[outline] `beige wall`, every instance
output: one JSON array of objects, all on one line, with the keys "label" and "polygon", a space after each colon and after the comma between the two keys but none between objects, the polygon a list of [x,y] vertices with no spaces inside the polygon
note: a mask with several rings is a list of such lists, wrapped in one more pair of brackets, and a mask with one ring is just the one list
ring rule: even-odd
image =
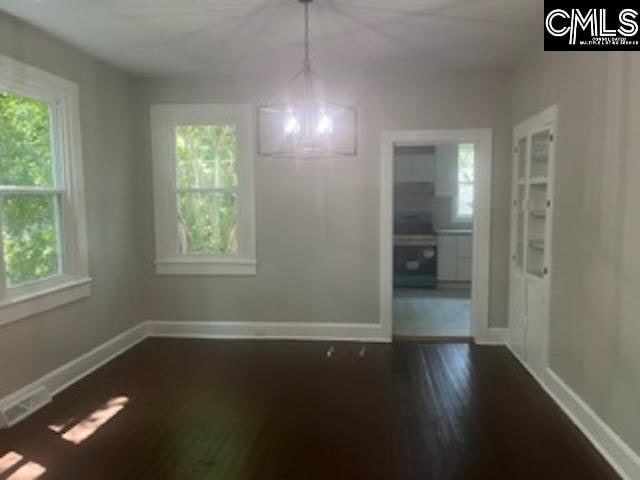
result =
[{"label": "beige wall", "polygon": [[[389,70],[362,72],[336,78],[331,82],[341,88],[328,89],[341,99],[358,102],[360,118],[359,157],[318,161],[259,158],[256,163],[258,274],[254,277],[196,277],[156,276],[153,272],[153,219],[151,164],[148,150],[142,157],[148,174],[144,188],[143,241],[149,247],[145,251],[146,319],[186,320],[378,323],[379,221],[379,154],[380,132],[387,129],[438,129],[493,128],[495,153],[491,277],[491,319],[494,326],[506,326],[510,160],[510,111],[508,93],[510,76],[501,71],[430,71],[405,64]],[[157,79],[140,82],[141,112],[147,130],[149,103],[243,102],[264,101],[277,92],[285,79],[271,79],[261,75],[238,78],[177,78]]]},{"label": "beige wall", "polygon": [[598,415],[636,451],[640,452],[640,218],[640,157],[640,54],[556,53],[531,55],[516,73],[513,94],[513,115],[515,123],[553,104],[559,105],[555,198],[550,329],[550,364],[552,369],[589,404]]},{"label": "beige wall", "polygon": [[142,317],[139,308],[139,275],[140,253],[136,235],[137,221],[136,197],[137,174],[132,150],[136,126],[132,125],[131,104],[131,82],[127,77],[41,32],[0,12],[0,53],[79,83],[82,133],[88,215],[88,230],[90,254],[90,273],[93,278],[92,295],[87,299],[0,327],[0,398],[86,352],[137,323]]}]

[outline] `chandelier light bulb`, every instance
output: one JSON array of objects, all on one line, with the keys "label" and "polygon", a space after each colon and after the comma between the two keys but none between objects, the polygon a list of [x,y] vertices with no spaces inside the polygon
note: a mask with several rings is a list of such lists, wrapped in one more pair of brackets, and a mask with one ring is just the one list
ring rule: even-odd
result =
[{"label": "chandelier light bulb", "polygon": [[329,135],[333,133],[333,122],[331,118],[327,115],[323,114],[320,119],[316,131],[318,135]]},{"label": "chandelier light bulb", "polygon": [[301,131],[301,126],[299,120],[295,116],[291,115],[287,119],[284,126],[284,132],[286,136],[299,135]]}]

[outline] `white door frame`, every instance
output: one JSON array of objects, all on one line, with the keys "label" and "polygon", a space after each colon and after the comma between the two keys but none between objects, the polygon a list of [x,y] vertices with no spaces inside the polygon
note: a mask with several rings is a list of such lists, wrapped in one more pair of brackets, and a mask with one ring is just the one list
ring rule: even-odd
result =
[{"label": "white door frame", "polygon": [[455,143],[472,142],[476,144],[474,212],[473,227],[472,292],[471,296],[472,304],[471,335],[477,343],[491,344],[504,342],[505,329],[493,329],[489,327],[489,296],[491,225],[491,190],[493,157],[492,146],[492,129],[473,129],[469,130],[416,130],[383,131],[381,137],[380,195],[380,324],[386,337],[392,339],[393,253],[393,168],[394,146],[412,146],[445,143]]}]

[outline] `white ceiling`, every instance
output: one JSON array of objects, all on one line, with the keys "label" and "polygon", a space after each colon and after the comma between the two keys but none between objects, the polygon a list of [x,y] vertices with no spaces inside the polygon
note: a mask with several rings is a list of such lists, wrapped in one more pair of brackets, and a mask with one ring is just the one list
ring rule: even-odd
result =
[{"label": "white ceiling", "polygon": [[[227,73],[249,68],[263,68],[277,61],[295,62],[302,54],[302,6],[295,0],[0,0],[0,8],[61,38],[98,57],[134,73],[167,75],[180,74]],[[509,66],[528,44],[540,34],[543,0],[315,0],[311,7],[312,59],[323,65],[358,67],[392,59],[408,59],[421,63],[452,67],[496,67]]]}]

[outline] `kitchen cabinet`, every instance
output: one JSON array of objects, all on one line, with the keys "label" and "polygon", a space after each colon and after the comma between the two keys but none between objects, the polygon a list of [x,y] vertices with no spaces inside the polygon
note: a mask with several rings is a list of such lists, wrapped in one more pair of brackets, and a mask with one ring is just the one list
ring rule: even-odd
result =
[{"label": "kitchen cabinet", "polygon": [[452,144],[450,145],[439,145],[436,147],[435,160],[435,197],[453,197],[457,195],[458,145]]},{"label": "kitchen cabinet", "polygon": [[472,265],[471,261],[471,257],[461,257],[459,254],[457,257],[457,281],[471,282]]},{"label": "kitchen cabinet", "polygon": [[438,254],[438,264],[437,277],[438,281],[457,281],[457,250],[455,245],[441,245],[439,241]]},{"label": "kitchen cabinet", "polygon": [[400,154],[396,154],[394,158],[394,183],[434,183],[436,174],[435,159],[435,154],[415,154],[404,153]]},{"label": "kitchen cabinet", "polygon": [[438,235],[438,281],[447,282],[470,282],[472,274],[472,233],[461,233],[463,234]]}]

